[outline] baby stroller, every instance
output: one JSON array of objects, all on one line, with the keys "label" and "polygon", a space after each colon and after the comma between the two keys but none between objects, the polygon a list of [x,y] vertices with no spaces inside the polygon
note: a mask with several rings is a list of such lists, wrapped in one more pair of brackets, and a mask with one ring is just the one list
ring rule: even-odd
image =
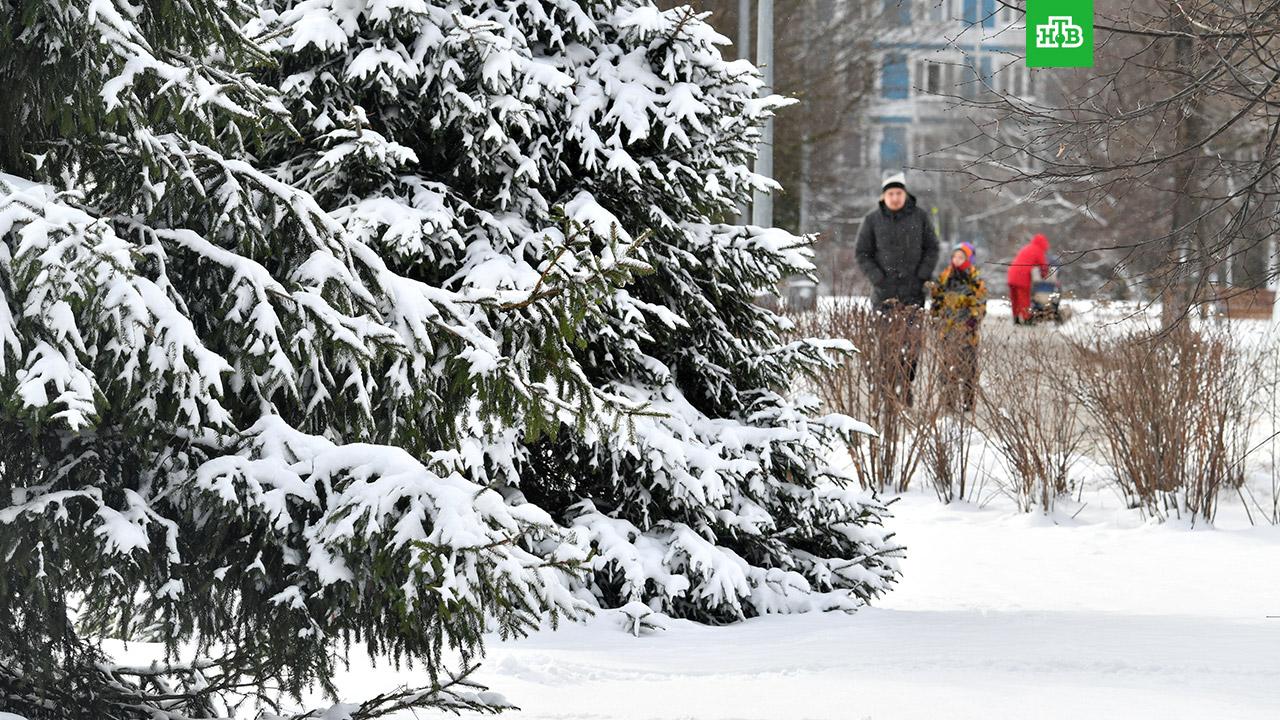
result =
[{"label": "baby stroller", "polygon": [[1034,324],[1051,321],[1057,324],[1062,324],[1070,318],[1070,308],[1061,304],[1061,286],[1056,280],[1040,280],[1033,283],[1031,291],[1030,323]]}]

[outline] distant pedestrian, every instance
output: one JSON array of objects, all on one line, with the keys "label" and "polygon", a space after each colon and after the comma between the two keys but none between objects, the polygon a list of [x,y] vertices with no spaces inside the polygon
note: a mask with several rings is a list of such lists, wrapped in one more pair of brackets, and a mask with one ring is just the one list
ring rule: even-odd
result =
[{"label": "distant pedestrian", "polygon": [[880,371],[875,381],[878,387],[875,391],[886,397],[894,397],[906,407],[913,404],[912,390],[922,339],[918,317],[925,305],[925,284],[930,280],[939,255],[939,245],[930,217],[907,191],[904,173],[896,173],[883,180],[879,205],[864,218],[857,240],[855,252],[857,263],[872,285],[872,300],[879,314],[877,361]]},{"label": "distant pedestrian", "polygon": [[856,243],[856,261],[872,285],[874,305],[883,310],[895,306],[911,306],[922,308],[925,303],[925,283],[931,279],[939,254],[939,244],[929,214],[918,206],[916,198],[907,192],[904,173],[895,173],[884,180],[879,205],[864,218]]},{"label": "distant pedestrian", "polygon": [[1036,234],[1029,243],[1021,248],[1008,268],[1007,281],[1015,324],[1026,324],[1031,322],[1031,305],[1032,269],[1039,269],[1041,279],[1046,278],[1050,271],[1047,255],[1050,248],[1049,240],[1042,234]]},{"label": "distant pedestrian", "polygon": [[980,337],[979,326],[986,313],[987,288],[979,270],[973,262],[974,248],[968,243],[962,243],[954,249],[948,266],[944,268],[932,286],[930,309],[931,315],[939,320],[941,335],[939,351],[947,373],[943,392],[950,407],[968,412],[973,410],[979,375],[978,350]]}]

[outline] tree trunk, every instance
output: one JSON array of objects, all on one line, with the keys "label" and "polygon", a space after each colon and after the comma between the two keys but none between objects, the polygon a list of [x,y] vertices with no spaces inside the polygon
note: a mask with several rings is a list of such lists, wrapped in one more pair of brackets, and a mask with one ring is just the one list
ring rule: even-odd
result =
[{"label": "tree trunk", "polygon": [[[1174,177],[1174,200],[1167,256],[1169,271],[1162,294],[1162,327],[1168,330],[1186,319],[1196,299],[1197,267],[1204,259],[1198,236],[1199,217],[1201,210],[1197,189],[1199,180],[1197,172],[1200,154],[1199,149],[1189,152],[1179,160]],[[1176,129],[1175,150],[1184,150],[1202,138],[1203,119],[1200,94],[1193,94],[1185,101],[1183,116]],[[1175,40],[1175,62],[1193,77],[1195,64],[1195,39],[1189,35],[1195,29],[1179,8],[1175,6],[1171,11],[1172,28],[1188,34]]]}]

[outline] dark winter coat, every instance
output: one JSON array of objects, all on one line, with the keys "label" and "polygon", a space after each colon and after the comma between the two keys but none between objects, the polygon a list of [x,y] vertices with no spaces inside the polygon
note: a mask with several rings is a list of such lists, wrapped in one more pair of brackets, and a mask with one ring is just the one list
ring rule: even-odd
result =
[{"label": "dark winter coat", "polygon": [[1031,242],[1021,248],[1010,265],[1007,274],[1007,284],[1012,287],[1030,288],[1032,284],[1032,268],[1039,268],[1042,278],[1047,276],[1050,270],[1047,258],[1047,252],[1049,248],[1049,241],[1042,235],[1036,235]]},{"label": "dark winter coat", "polygon": [[856,261],[874,288],[873,301],[878,306],[894,300],[903,305],[923,306],[925,302],[924,282],[930,280],[939,255],[939,244],[930,219],[925,211],[918,207],[914,196],[908,195],[906,204],[899,211],[890,211],[883,202],[864,219],[856,242]]}]

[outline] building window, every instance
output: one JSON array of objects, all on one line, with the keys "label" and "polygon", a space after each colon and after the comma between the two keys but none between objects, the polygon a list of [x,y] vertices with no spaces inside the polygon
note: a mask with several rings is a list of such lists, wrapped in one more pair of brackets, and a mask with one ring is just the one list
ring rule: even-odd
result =
[{"label": "building window", "polygon": [[882,130],[880,149],[880,164],[883,171],[903,169],[907,162],[907,128],[903,126],[884,126]]},{"label": "building window", "polygon": [[913,89],[918,93],[926,95],[940,95],[945,91],[944,80],[944,65],[940,63],[926,60],[918,60],[915,65],[915,71]]},{"label": "building window", "polygon": [[889,19],[891,25],[895,25],[901,27],[905,27],[911,25],[911,8],[912,0],[883,0],[883,10],[885,17]]},{"label": "building window", "polygon": [[910,83],[908,66],[906,56],[901,54],[890,54],[885,57],[881,75],[881,95],[887,99],[904,99],[909,97]]},{"label": "building window", "polygon": [[997,9],[996,0],[983,0],[983,10],[982,23],[983,27],[989,28],[994,27],[997,17]]},{"label": "building window", "polygon": [[946,11],[950,0],[930,0],[929,13],[928,17],[930,21],[935,23],[945,21],[948,14]]},{"label": "building window", "polygon": [[979,90],[981,92],[986,92],[988,88],[993,86],[992,80],[993,76],[992,67],[992,57],[983,55],[979,60],[980,81],[982,86]]},{"label": "building window", "polygon": [[925,65],[924,87],[926,93],[932,95],[937,95],[942,94],[943,90],[942,79],[942,67],[939,63],[930,62]]},{"label": "building window", "polygon": [[974,24],[978,23],[980,19],[978,13],[978,0],[963,0],[962,6],[963,10],[963,19],[966,24]]}]

